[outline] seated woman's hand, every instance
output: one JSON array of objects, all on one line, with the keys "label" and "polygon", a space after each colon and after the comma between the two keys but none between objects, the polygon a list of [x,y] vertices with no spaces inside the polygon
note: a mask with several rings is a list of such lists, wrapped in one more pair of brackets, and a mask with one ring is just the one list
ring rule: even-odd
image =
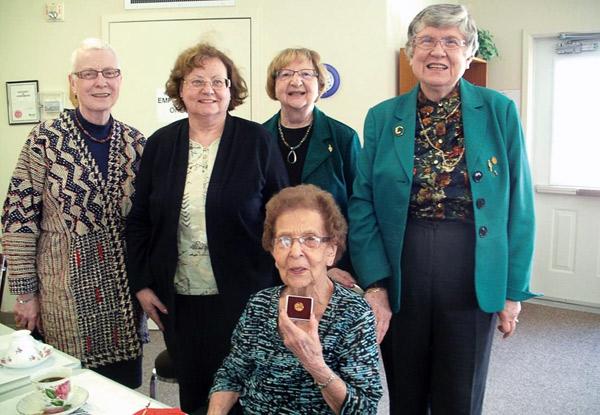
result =
[{"label": "seated woman's hand", "polygon": [[303,322],[301,321],[295,322],[290,319],[284,309],[281,308],[278,321],[280,334],[286,347],[298,358],[305,369],[311,374],[315,371],[326,367],[322,353],[322,347],[318,335],[318,322],[314,314],[312,314],[309,322]]}]

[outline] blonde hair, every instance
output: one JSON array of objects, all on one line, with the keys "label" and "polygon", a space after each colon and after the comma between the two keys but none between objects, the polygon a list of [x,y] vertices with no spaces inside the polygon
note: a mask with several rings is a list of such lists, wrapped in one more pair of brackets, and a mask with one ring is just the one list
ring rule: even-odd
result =
[{"label": "blonde hair", "polygon": [[274,57],[269,66],[267,71],[266,92],[270,98],[277,101],[275,89],[277,74],[280,70],[284,69],[286,65],[295,59],[300,58],[304,58],[312,62],[318,74],[318,95],[317,100],[325,90],[327,75],[326,69],[321,62],[321,58],[318,52],[305,48],[287,48],[280,52]]}]

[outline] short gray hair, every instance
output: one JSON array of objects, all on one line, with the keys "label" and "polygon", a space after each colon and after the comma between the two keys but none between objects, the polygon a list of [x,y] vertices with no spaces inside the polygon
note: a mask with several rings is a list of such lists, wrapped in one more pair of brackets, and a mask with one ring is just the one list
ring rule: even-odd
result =
[{"label": "short gray hair", "polygon": [[115,58],[117,62],[117,68],[115,69],[120,69],[120,65],[115,51],[113,47],[109,44],[101,39],[93,38],[88,38],[83,40],[73,52],[71,56],[71,68],[70,72],[72,73],[76,71],[76,65],[79,58],[80,54],[86,51],[93,50],[107,50],[111,51]]},{"label": "short gray hair", "polygon": [[438,28],[457,27],[464,37],[469,49],[469,56],[473,58],[479,47],[476,23],[469,14],[465,6],[461,5],[447,4],[436,4],[423,9],[411,22],[408,29],[408,38],[405,49],[408,58],[412,58],[414,54],[414,39],[418,33],[428,26]]}]

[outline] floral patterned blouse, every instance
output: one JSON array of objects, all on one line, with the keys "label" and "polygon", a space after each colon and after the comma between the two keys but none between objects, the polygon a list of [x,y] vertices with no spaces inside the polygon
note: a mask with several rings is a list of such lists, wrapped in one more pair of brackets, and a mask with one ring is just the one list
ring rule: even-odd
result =
[{"label": "floral patterned blouse", "polygon": [[189,141],[189,155],[185,187],[181,208],[178,229],[178,250],[179,256],[174,281],[176,293],[184,295],[214,295],[219,293],[210,258],[206,225],[206,198],[211,175],[213,170],[221,139],[219,138],[206,147],[192,140]]},{"label": "floral patterned blouse", "polygon": [[415,136],[415,153],[413,173],[413,180],[410,204],[410,216],[416,218],[438,220],[473,221],[472,196],[467,168],[464,137],[462,121],[461,101],[458,84],[449,95],[438,102],[429,101],[420,90],[418,97]]}]

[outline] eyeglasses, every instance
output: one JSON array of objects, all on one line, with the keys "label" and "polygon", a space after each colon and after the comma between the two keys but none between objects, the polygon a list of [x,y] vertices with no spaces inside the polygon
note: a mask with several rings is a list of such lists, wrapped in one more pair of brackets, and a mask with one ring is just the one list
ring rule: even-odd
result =
[{"label": "eyeglasses", "polygon": [[89,69],[90,70],[85,70],[77,72],[73,72],[72,74],[77,76],[78,78],[87,80],[96,79],[101,72],[104,78],[110,79],[118,77],[121,73],[121,69],[104,69],[100,71]]},{"label": "eyeglasses", "polygon": [[315,249],[319,247],[321,243],[326,242],[332,239],[331,237],[320,237],[311,235],[295,238],[286,236],[275,238],[273,241],[273,247],[283,250],[289,250],[293,244],[293,240],[297,240],[301,246],[310,249]]},{"label": "eyeglasses", "polygon": [[456,50],[462,47],[466,46],[466,41],[464,40],[453,37],[449,37],[440,39],[424,36],[426,37],[417,37],[413,39],[413,43],[415,46],[425,50],[430,50],[435,48],[438,42],[440,43],[443,49],[448,50]]},{"label": "eyeglasses", "polygon": [[194,89],[203,89],[206,85],[210,86],[214,90],[220,90],[231,87],[231,80],[224,78],[219,78],[211,80],[202,79],[201,77],[196,79],[188,80],[183,80],[184,84]]},{"label": "eyeglasses", "polygon": [[318,77],[318,72],[314,69],[303,69],[296,71],[289,69],[281,69],[283,70],[277,71],[275,75],[277,79],[282,80],[288,80],[293,78],[294,74],[298,73],[299,77],[305,80],[311,80],[315,77]]}]

